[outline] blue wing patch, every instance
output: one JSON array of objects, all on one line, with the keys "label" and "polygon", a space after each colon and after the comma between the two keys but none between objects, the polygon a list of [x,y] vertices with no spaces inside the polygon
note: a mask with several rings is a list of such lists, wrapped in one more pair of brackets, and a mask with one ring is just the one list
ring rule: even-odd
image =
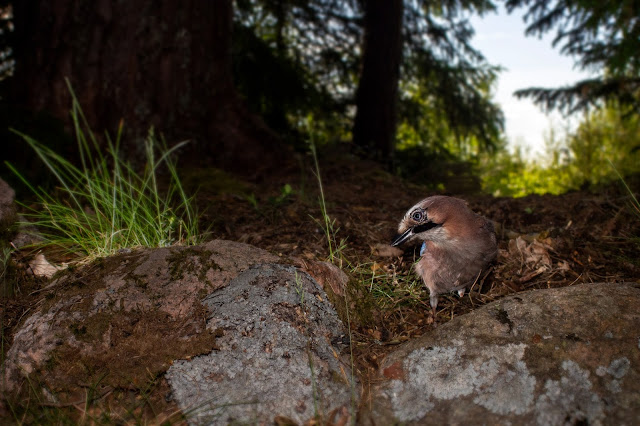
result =
[{"label": "blue wing patch", "polygon": [[426,249],[426,242],[423,242],[420,250],[420,255],[421,257],[424,253]]}]

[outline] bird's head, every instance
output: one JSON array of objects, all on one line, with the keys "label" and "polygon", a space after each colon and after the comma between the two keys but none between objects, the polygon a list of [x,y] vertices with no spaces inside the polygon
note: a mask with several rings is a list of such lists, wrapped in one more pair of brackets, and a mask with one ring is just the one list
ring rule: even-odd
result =
[{"label": "bird's head", "polygon": [[401,221],[398,228],[398,234],[391,243],[392,246],[398,246],[406,243],[432,241],[436,243],[448,243],[455,235],[456,229],[461,228],[464,219],[469,211],[465,201],[457,198],[442,196],[432,196],[421,201],[409,209]]}]

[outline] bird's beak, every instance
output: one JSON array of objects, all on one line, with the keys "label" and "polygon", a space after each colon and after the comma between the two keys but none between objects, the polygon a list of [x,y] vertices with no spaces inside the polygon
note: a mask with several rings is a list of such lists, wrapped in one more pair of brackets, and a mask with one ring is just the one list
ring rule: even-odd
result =
[{"label": "bird's beak", "polygon": [[391,246],[395,247],[403,243],[409,239],[413,234],[413,227],[412,227],[410,228],[409,228],[403,233],[396,236],[391,243]]}]

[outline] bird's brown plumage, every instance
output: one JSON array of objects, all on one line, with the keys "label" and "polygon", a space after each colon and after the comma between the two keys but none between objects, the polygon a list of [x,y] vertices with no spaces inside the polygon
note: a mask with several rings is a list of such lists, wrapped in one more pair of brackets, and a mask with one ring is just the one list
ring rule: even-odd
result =
[{"label": "bird's brown plumage", "polygon": [[435,313],[439,294],[457,290],[461,296],[467,287],[471,286],[480,275],[497,256],[497,242],[492,222],[470,210],[464,200],[445,196],[432,196],[421,201],[408,210],[398,227],[398,235],[391,244],[395,246],[409,242],[419,242],[423,244],[420,258],[415,267],[416,271],[422,278],[429,289],[431,305]]}]

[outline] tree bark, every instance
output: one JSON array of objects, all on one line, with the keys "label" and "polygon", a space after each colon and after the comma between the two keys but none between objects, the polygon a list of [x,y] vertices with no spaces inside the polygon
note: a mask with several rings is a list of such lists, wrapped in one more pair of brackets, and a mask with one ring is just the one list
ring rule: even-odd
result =
[{"label": "tree bark", "polygon": [[251,175],[268,165],[270,161],[281,162],[281,146],[277,138],[259,119],[248,112],[237,94],[233,83],[231,49],[233,0],[200,1],[134,0],[115,2],[108,0],[23,0],[15,2],[16,46],[17,64],[10,101],[30,111],[44,111],[69,123],[70,96],[64,78],[69,78],[86,116],[96,132],[115,131],[120,120],[124,118],[127,137],[135,139],[143,138],[151,125],[164,134],[169,143],[191,138],[191,157],[203,165],[207,162]]},{"label": "tree bark", "polygon": [[356,97],[357,110],[353,131],[353,142],[366,152],[368,156],[382,162],[390,163],[393,155],[397,115],[398,85],[402,52],[402,34],[403,0],[364,0],[365,17],[364,22],[365,28],[362,65]]}]

